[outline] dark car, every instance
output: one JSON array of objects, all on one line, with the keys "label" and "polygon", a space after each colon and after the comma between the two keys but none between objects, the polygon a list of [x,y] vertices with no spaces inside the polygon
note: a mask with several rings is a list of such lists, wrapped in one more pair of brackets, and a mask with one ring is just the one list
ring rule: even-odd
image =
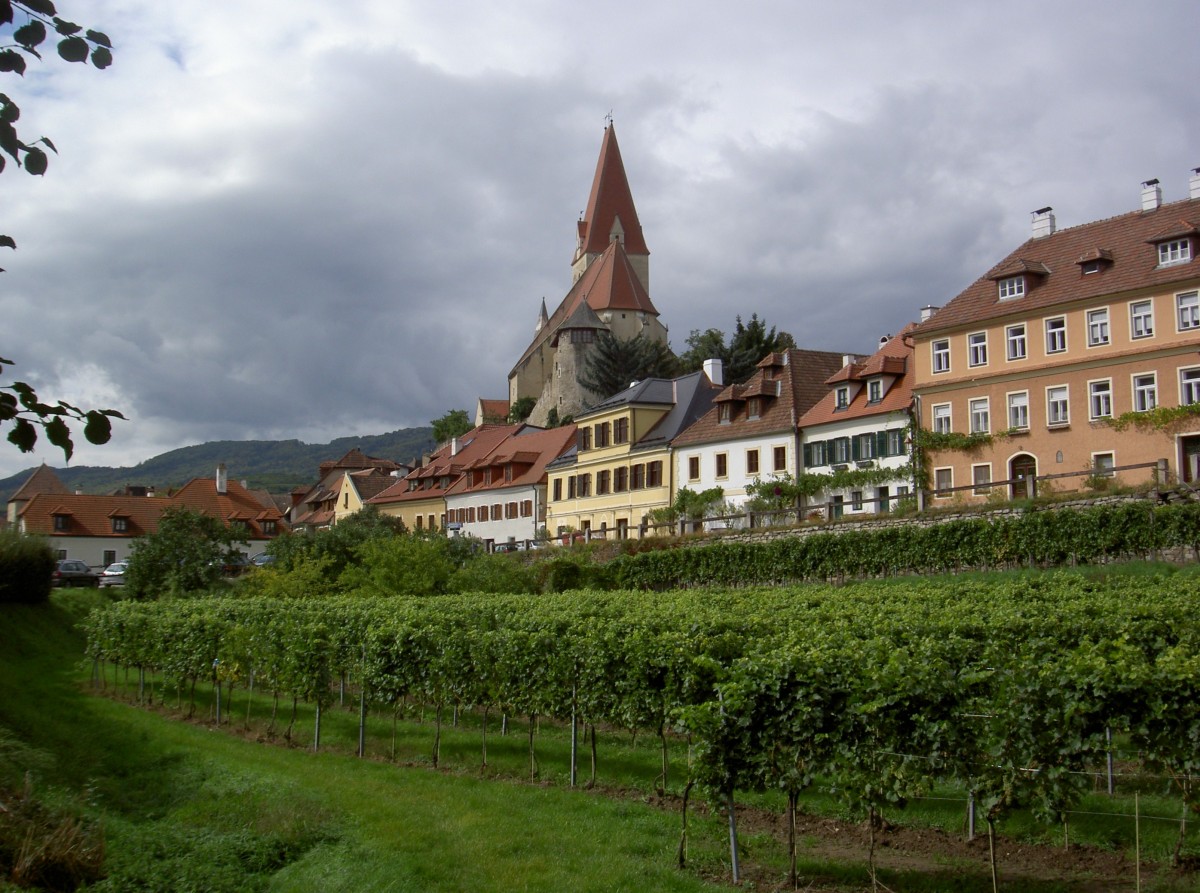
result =
[{"label": "dark car", "polygon": [[52,575],[52,587],[95,587],[99,585],[99,577],[83,560],[67,559],[57,560],[56,567]]}]

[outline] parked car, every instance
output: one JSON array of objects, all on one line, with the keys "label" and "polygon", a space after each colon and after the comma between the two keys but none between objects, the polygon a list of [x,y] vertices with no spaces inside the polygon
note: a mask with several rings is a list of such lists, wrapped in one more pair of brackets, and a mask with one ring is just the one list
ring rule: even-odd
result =
[{"label": "parked car", "polygon": [[124,577],[128,563],[124,561],[120,561],[111,564],[101,572],[98,585],[102,588],[117,586],[122,586],[126,583]]},{"label": "parked car", "polygon": [[257,555],[251,560],[251,564],[256,567],[261,567],[273,565],[276,560],[274,556],[264,552]]},{"label": "parked car", "polygon": [[52,574],[52,587],[96,587],[99,582],[99,577],[84,561],[75,559],[62,559],[57,561],[56,567]]}]

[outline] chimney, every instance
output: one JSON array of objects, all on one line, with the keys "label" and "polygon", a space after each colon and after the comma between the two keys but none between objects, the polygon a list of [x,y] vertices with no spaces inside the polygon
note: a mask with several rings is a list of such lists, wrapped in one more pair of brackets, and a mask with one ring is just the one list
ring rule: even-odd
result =
[{"label": "chimney", "polygon": [[705,374],[714,385],[723,386],[723,361],[719,358],[711,358],[703,361],[703,370]]},{"label": "chimney", "polygon": [[1043,238],[1053,234],[1056,230],[1056,223],[1052,207],[1046,207],[1032,212],[1033,217],[1032,224],[1032,238]]},{"label": "chimney", "polygon": [[458,437],[456,436],[452,438],[450,445],[450,456],[452,457],[456,456],[459,449]]},{"label": "chimney", "polygon": [[858,361],[859,357],[855,354],[842,354],[842,363],[843,367],[847,366]]},{"label": "chimney", "polygon": [[926,305],[920,309],[920,320],[922,323],[927,321],[933,317],[933,316],[939,308],[933,305]]},{"label": "chimney", "polygon": [[1189,197],[1192,199],[1200,199],[1200,167],[1192,169],[1192,174],[1189,181]]},{"label": "chimney", "polygon": [[1158,179],[1152,179],[1142,183],[1142,191],[1141,195],[1142,207],[1143,212],[1155,210],[1161,206],[1162,202],[1162,190]]},{"label": "chimney", "polygon": [[227,470],[225,464],[223,462],[217,466],[216,475],[216,493],[224,496],[227,492]]},{"label": "chimney", "polygon": [[889,334],[880,337],[878,347],[881,349],[890,341],[892,336]]}]

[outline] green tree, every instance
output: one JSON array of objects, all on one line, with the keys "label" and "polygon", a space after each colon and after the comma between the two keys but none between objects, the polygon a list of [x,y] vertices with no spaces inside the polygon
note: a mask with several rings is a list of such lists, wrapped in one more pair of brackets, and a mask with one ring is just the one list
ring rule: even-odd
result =
[{"label": "green tree", "polygon": [[[57,52],[62,59],[71,62],[90,62],[101,70],[112,63],[111,42],[104,33],[84,28],[59,17],[52,0],[0,0],[0,26],[14,25],[17,11],[25,20],[11,32],[12,45],[0,47],[0,72],[24,76],[29,58],[42,60],[39,48],[46,42],[50,28],[58,35]],[[15,381],[10,384],[0,384],[0,430],[8,429],[7,439],[23,452],[31,452],[35,447],[40,428],[50,442],[62,449],[69,462],[74,449],[68,420],[83,422],[85,439],[94,444],[107,443],[111,436],[111,418],[125,418],[115,410],[84,410],[62,401],[51,404],[43,402],[27,382]],[[21,108],[8,96],[0,92],[0,172],[6,167],[6,155],[31,175],[42,176],[48,167],[47,149],[57,154],[57,149],[48,137],[42,136],[30,142],[23,141],[16,128]],[[16,250],[16,242],[10,235],[0,234],[0,247]],[[0,373],[5,365],[14,365],[11,360],[0,358]]]},{"label": "green tree", "polygon": [[594,348],[588,355],[579,380],[582,385],[603,400],[625,389],[633,382],[652,377],[674,377],[678,362],[666,344],[641,333],[629,339],[621,339],[605,331],[598,334]]},{"label": "green tree", "polygon": [[435,441],[439,444],[449,441],[470,431],[474,427],[466,411],[461,409],[455,409],[449,411],[441,417],[431,421]]},{"label": "green tree", "polygon": [[277,570],[291,571],[310,562],[319,562],[328,581],[335,582],[347,568],[357,563],[359,547],[368,541],[391,538],[404,533],[405,527],[401,519],[381,513],[376,506],[368,506],[328,528],[281,536],[271,542],[265,550],[276,559]]},{"label": "green tree", "polygon": [[528,418],[536,404],[536,398],[530,396],[526,396],[518,399],[511,407],[507,418],[509,423],[517,424],[524,421]]},{"label": "green tree", "polygon": [[357,562],[346,569],[339,581],[347,592],[356,590],[368,595],[393,595],[398,594],[427,595],[445,593],[456,567],[447,538],[439,534],[414,534],[365,541],[357,550]]},{"label": "green tree", "polygon": [[723,331],[713,328],[702,331],[694,329],[686,340],[689,349],[679,356],[679,366],[682,373],[699,371],[707,359],[722,359],[724,383],[742,383],[753,375],[758,363],[769,354],[797,347],[794,339],[788,332],[780,332],[773,326],[768,329],[766,324],[755,312],[745,324],[740,315],[736,317],[734,331],[727,345]]},{"label": "green tree", "polygon": [[169,594],[176,595],[201,591],[214,586],[222,575],[222,566],[240,554],[238,546],[247,544],[244,535],[215,518],[184,507],[171,506],[160,517],[156,532],[134,540],[126,574],[126,587],[131,594],[140,598],[152,598]]}]

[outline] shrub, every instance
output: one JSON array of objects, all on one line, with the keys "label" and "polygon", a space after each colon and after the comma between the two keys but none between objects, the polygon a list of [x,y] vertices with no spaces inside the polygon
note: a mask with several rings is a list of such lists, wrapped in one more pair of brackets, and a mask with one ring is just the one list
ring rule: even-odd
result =
[{"label": "shrub", "polygon": [[39,603],[49,600],[52,576],[56,562],[53,550],[43,538],[24,536],[15,531],[0,532],[0,603]]}]

